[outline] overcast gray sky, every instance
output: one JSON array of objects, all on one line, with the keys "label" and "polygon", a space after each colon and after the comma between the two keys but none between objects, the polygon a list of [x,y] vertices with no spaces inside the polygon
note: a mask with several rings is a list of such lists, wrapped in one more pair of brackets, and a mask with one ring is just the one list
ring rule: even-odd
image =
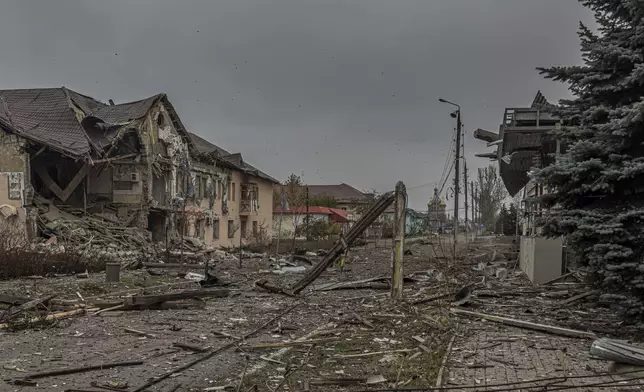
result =
[{"label": "overcast gray sky", "polygon": [[538,88],[552,101],[566,95],[566,86],[542,79],[533,68],[546,65],[580,63],[577,22],[592,20],[592,15],[575,0],[242,0],[193,1],[3,0],[0,16],[0,88],[21,88],[65,86],[101,100],[133,101],[165,91],[188,129],[233,152],[241,152],[244,159],[283,181],[291,173],[304,174],[304,181],[313,184],[348,183],[360,189],[391,190],[399,179],[408,185],[410,206],[424,210],[433,185],[441,175],[454,124],[449,107],[436,101],[439,96],[461,104],[467,136],[465,143],[470,169],[488,164],[472,154],[490,150],[470,136],[477,126],[497,131],[505,106],[529,105]]}]

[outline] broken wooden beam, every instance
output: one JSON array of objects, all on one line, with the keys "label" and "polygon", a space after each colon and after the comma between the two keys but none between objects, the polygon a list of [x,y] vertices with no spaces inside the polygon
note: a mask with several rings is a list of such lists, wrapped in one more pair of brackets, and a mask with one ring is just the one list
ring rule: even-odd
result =
[{"label": "broken wooden beam", "polygon": [[46,303],[55,297],[57,295],[49,295],[49,296],[41,298],[34,299],[24,303],[18,306],[10,308],[3,314],[2,321],[6,321],[22,313],[37,307],[42,304]]},{"label": "broken wooden beam", "polygon": [[559,327],[519,320],[501,316],[469,311],[457,308],[451,308],[450,312],[457,315],[461,315],[479,318],[494,322],[500,323],[517,327],[540,331],[565,336],[579,338],[593,338],[597,337],[594,333],[590,332],[575,330]]},{"label": "broken wooden beam", "polygon": [[125,328],[124,331],[133,334],[138,335],[143,337],[152,338],[156,338],[156,335],[155,335],[151,333],[134,329],[130,328]]},{"label": "broken wooden beam", "polygon": [[175,347],[183,349],[189,351],[200,353],[208,351],[209,348],[200,347],[198,346],[180,342],[177,342],[173,343],[173,347]]},{"label": "broken wooden beam", "polygon": [[590,296],[597,295],[599,291],[592,291],[592,290],[574,296],[569,298],[565,300],[560,303],[562,305],[567,305]]},{"label": "broken wooden beam", "polygon": [[290,288],[290,292],[297,294],[304,289],[314,281],[345,252],[346,248],[351,246],[354,241],[394,202],[394,192],[389,192],[380,196],[368,210],[348,231],[345,235],[341,237],[320,261],[308,270],[307,274],[303,277]]},{"label": "broken wooden beam", "polygon": [[156,295],[148,295],[134,296],[125,298],[123,304],[127,307],[143,307],[156,305],[164,302],[206,297],[216,297],[221,298],[229,296],[229,290],[220,289],[218,290],[201,290],[185,291],[181,292]]}]

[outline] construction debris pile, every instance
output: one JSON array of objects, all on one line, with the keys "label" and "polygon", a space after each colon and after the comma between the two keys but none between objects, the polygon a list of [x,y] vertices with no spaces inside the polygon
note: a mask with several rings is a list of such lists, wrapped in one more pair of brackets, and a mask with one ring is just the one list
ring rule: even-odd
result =
[{"label": "construction debris pile", "polygon": [[118,262],[125,267],[139,267],[142,262],[162,260],[170,258],[174,260],[180,258],[195,262],[203,262],[203,254],[207,252],[206,245],[198,239],[190,237],[178,238],[170,238],[167,250],[164,244],[152,242],[150,233],[135,227],[128,227],[137,214],[131,214],[128,218],[123,220],[119,219],[115,213],[106,212],[102,213],[86,214],[81,210],[54,204],[50,201],[36,196],[34,203],[38,208],[38,229],[45,238],[35,249],[46,250],[52,252],[64,252],[70,249],[82,255],[87,261]]}]

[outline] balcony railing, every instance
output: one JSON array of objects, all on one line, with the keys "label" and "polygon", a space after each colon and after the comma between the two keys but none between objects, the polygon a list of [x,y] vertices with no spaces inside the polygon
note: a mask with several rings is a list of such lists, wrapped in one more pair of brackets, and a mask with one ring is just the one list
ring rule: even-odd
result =
[{"label": "balcony railing", "polygon": [[259,190],[257,184],[241,184],[240,212],[240,213],[244,213],[259,212]]}]

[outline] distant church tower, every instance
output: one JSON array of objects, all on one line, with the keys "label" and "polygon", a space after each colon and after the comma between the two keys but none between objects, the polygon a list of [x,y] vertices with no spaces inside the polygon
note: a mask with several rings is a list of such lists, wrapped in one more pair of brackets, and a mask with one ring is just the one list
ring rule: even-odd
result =
[{"label": "distant church tower", "polygon": [[430,232],[437,232],[440,227],[445,225],[446,221],[446,205],[440,198],[438,192],[438,188],[434,188],[434,194],[433,198],[429,201],[428,206],[428,215],[429,228]]}]

